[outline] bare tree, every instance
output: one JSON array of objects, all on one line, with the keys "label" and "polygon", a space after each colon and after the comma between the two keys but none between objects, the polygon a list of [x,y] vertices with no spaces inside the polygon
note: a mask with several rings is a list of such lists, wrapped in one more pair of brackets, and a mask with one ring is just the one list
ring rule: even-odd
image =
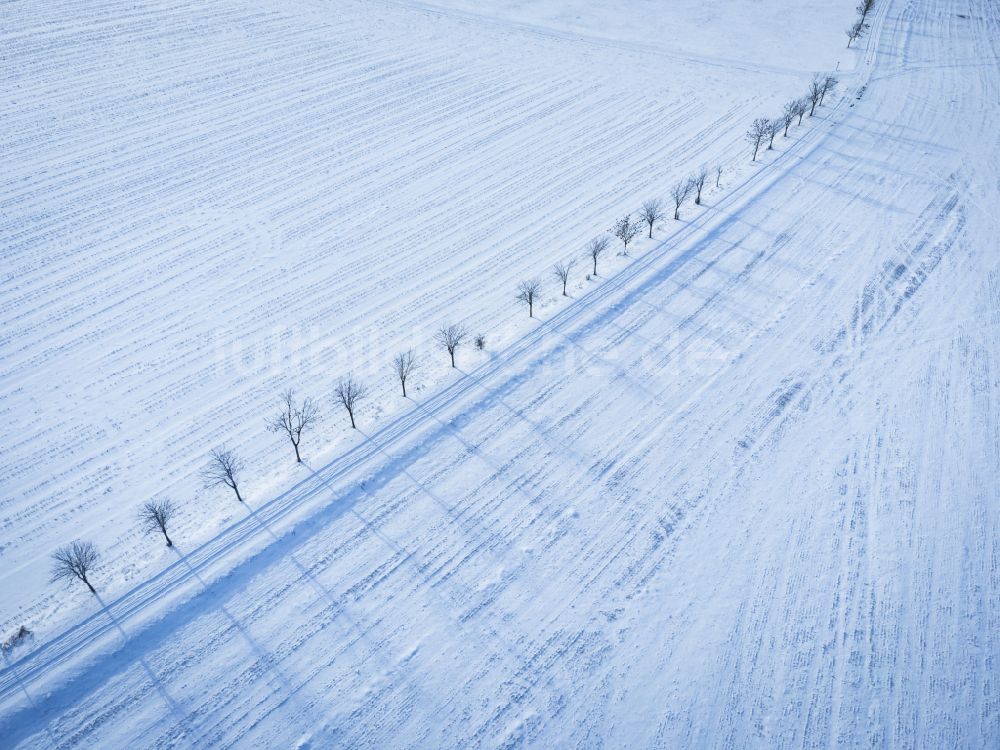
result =
[{"label": "bare tree", "polygon": [[77,579],[83,582],[93,594],[97,593],[94,587],[89,580],[88,575],[99,559],[99,555],[95,546],[92,542],[73,541],[72,543],[59,548],[52,556],[54,562],[51,577],[52,582],[64,579]]},{"label": "bare tree", "polygon": [[694,202],[697,205],[701,205],[701,196],[704,185],[708,175],[708,169],[702,166],[697,173],[690,180],[692,187],[696,194]]},{"label": "bare tree", "polygon": [[238,478],[244,467],[244,462],[231,450],[221,446],[211,451],[208,465],[203,469],[201,474],[205,487],[208,488],[223,484],[231,488],[235,493],[238,501],[244,502],[238,487]]},{"label": "bare tree", "polygon": [[273,432],[286,434],[293,446],[297,462],[302,462],[299,448],[303,432],[312,427],[319,417],[319,408],[308,396],[300,404],[296,403],[293,390],[288,388],[280,397],[281,409],[268,423],[268,429]]},{"label": "bare tree", "polygon": [[781,116],[781,120],[784,130],[784,137],[788,137],[788,130],[796,115],[796,110],[797,102],[794,100],[784,104],[783,112]]},{"label": "bare tree", "polygon": [[447,350],[451,358],[452,367],[456,367],[455,360],[455,352],[464,341],[468,335],[465,327],[461,325],[448,325],[441,328],[437,334],[437,339]]},{"label": "bare tree", "polygon": [[608,244],[608,238],[603,236],[592,239],[586,247],[586,252],[593,262],[593,275],[597,276],[597,265],[599,257],[606,251]]},{"label": "bare tree", "polygon": [[863,33],[865,24],[861,21],[857,21],[847,28],[844,32],[848,39],[847,48],[850,48],[853,42],[859,38]]},{"label": "bare tree", "polygon": [[405,352],[397,354],[394,358],[393,363],[393,368],[395,373],[401,384],[403,397],[406,398],[406,382],[412,372],[418,368],[418,364],[417,357],[411,348]]},{"label": "bare tree", "polygon": [[768,131],[769,141],[768,150],[773,150],[773,141],[775,137],[782,130],[782,121],[779,119],[773,119],[769,121]]},{"label": "bare tree", "polygon": [[474,344],[478,350],[484,350],[486,342],[486,338],[484,334],[477,334],[474,338]]},{"label": "bare tree", "polygon": [[809,99],[804,97],[794,101],[794,110],[795,114],[798,118],[798,122],[797,124],[801,126],[803,117],[809,109]]},{"label": "bare tree", "polygon": [[753,122],[746,135],[746,139],[753,144],[753,154],[752,161],[755,161],[760,145],[764,138],[769,134],[770,122],[767,118],[756,118]]},{"label": "bare tree", "polygon": [[857,6],[856,11],[861,15],[860,22],[863,23],[874,4],[874,0],[864,0]]},{"label": "bare tree", "polygon": [[812,117],[815,109],[822,95],[823,87],[823,79],[817,74],[810,84],[809,89],[807,94],[807,98],[810,103],[810,107],[809,116]]},{"label": "bare tree", "polygon": [[693,187],[691,180],[685,180],[676,184],[671,189],[671,196],[675,205],[674,220],[679,220],[679,214],[680,208],[690,195]]},{"label": "bare tree", "polygon": [[563,296],[567,296],[567,285],[569,276],[572,268],[575,264],[575,260],[571,260],[565,263],[561,262],[557,263],[553,268],[553,273],[562,284],[562,292]]},{"label": "bare tree", "polygon": [[541,282],[536,279],[531,279],[520,282],[517,289],[516,299],[527,304],[529,308],[529,317],[533,317],[533,305],[541,290]]},{"label": "bare tree", "polygon": [[176,506],[168,499],[163,500],[154,500],[146,502],[140,510],[139,517],[145,534],[159,532],[163,534],[168,548],[173,546],[172,540],[168,537],[167,526],[176,513]]},{"label": "bare tree", "polygon": [[614,226],[608,231],[623,242],[623,253],[627,255],[627,248],[629,243],[641,230],[641,225],[639,219],[633,220],[631,214],[627,214],[615,222]]},{"label": "bare tree", "polygon": [[644,202],[640,212],[640,217],[649,225],[649,238],[651,238],[655,223],[664,217],[664,212],[661,199],[652,199]]},{"label": "bare tree", "polygon": [[723,169],[722,165],[717,165],[716,170],[716,180],[715,187],[718,188],[720,187],[721,174],[723,173]]},{"label": "bare tree", "polygon": [[355,412],[358,402],[362,400],[368,396],[368,390],[366,386],[353,378],[353,375],[349,373],[346,377],[342,377],[339,379],[335,389],[335,394],[337,398],[347,411],[349,415],[352,428],[356,428],[355,419]]},{"label": "bare tree", "polygon": [[819,104],[822,106],[826,94],[833,91],[839,83],[839,79],[832,75],[828,75],[824,77]]}]

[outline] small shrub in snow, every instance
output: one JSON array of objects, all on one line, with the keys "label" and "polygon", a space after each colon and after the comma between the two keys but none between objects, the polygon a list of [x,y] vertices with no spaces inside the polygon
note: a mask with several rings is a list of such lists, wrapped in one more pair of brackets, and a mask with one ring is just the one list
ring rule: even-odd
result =
[{"label": "small shrub in snow", "polygon": [[32,632],[26,626],[22,625],[19,630],[8,638],[0,645],[0,649],[5,654],[9,653],[18,646],[26,641],[32,636]]}]

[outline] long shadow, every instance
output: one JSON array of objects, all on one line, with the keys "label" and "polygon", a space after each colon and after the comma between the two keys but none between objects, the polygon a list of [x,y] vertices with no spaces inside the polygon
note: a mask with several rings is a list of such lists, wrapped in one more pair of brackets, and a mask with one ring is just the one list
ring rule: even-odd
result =
[{"label": "long shadow", "polygon": [[[391,454],[372,437],[363,431],[359,429],[360,433],[375,446],[377,450],[391,462],[399,466],[399,473],[408,479],[417,490],[425,495],[441,509],[445,515],[453,523],[459,526],[465,534],[466,538],[478,542],[482,541],[479,530],[470,523],[466,515],[455,505],[449,504],[436,493],[424,482],[416,477],[407,467],[407,463],[398,459]],[[415,455],[412,462],[416,460]]]},{"label": "long shadow", "polygon": [[[296,691],[290,680],[281,669],[275,656],[258,643],[226,606],[220,603],[217,608],[226,618],[234,629],[250,647],[251,651],[258,661],[273,673],[287,693],[290,699],[297,702]],[[211,588],[200,575],[197,570],[190,566],[184,554],[175,545],[173,549],[182,563],[187,567],[191,574],[202,586],[205,593],[211,594]]]},{"label": "long shadow", "polygon": [[[177,717],[181,730],[181,734],[190,746],[195,747],[190,738],[195,733],[190,721],[190,717],[170,694],[166,687],[154,672],[145,658],[140,656],[137,661],[146,673],[150,681],[170,711]],[[114,616],[99,593],[94,594],[102,610],[122,637],[124,642],[128,642],[129,638],[121,624]]]},{"label": "long shadow", "polygon": [[[13,663],[11,663],[5,650],[3,654],[3,660],[14,676],[20,689],[23,693],[32,711],[38,716],[42,717],[42,709],[36,702],[21,679]],[[44,729],[50,740],[53,748],[58,747],[59,743],[51,729],[50,721],[45,721]]]},{"label": "long shadow", "polygon": [[[453,614],[467,610],[472,601],[464,603],[458,601],[435,583],[432,577],[427,572],[427,566],[421,564],[415,555],[390,538],[356,510],[352,505],[350,511],[365,527],[416,572],[428,591],[442,603],[444,615],[460,629],[466,629],[471,621],[467,618]],[[521,670],[531,663],[529,657],[510,639],[499,632],[495,624],[500,618],[492,618],[480,626],[485,630],[485,634],[480,632],[479,637],[489,636],[484,641],[499,643],[513,660],[515,672],[508,677],[512,680],[516,678]],[[359,484],[359,488],[374,504],[378,504],[378,499],[367,481]],[[335,496],[335,491],[323,477],[307,466],[306,468]],[[570,693],[563,686],[557,686],[562,698]],[[558,684],[562,680],[552,673],[550,682]],[[535,685],[527,681],[521,687],[529,690]]]},{"label": "long shadow", "polygon": [[[327,587],[323,585],[310,569],[300,562],[293,552],[289,552],[287,558],[300,573],[303,579],[316,591],[319,596],[331,605],[331,610],[335,618],[339,617],[346,621],[349,630],[353,630],[357,636],[356,643],[362,643],[367,636],[366,632],[357,621],[350,614],[345,604],[335,596]],[[266,520],[260,517],[256,511],[248,505],[246,508],[249,514],[272,539],[275,543],[279,543],[280,539],[269,526]],[[379,659],[384,666],[391,666],[391,661],[380,651],[376,649],[362,655],[355,653],[355,657],[361,661],[362,657],[373,656]],[[313,469],[304,461],[303,466],[315,475]],[[353,649],[353,642],[348,641],[348,645]]]}]

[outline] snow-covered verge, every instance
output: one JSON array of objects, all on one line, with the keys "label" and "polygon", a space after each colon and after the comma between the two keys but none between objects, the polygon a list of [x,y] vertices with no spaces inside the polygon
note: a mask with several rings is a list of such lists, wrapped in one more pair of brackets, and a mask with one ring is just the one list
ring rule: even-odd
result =
[{"label": "snow-covered verge", "polygon": [[442,388],[422,394],[330,462],[310,459],[299,483],[222,536],[217,557],[183,540],[169,581],[109,602],[74,648],[43,647],[0,674],[0,733],[10,745],[149,746],[788,746],[994,747],[1000,740],[1000,696],[992,676],[1000,653],[1000,531],[997,514],[1000,269],[996,247],[1000,140],[994,125],[1000,100],[1000,16],[991,3],[886,2],[849,96],[684,222],[569,303],[550,305],[477,367],[471,360]]},{"label": "snow-covered verge", "polygon": [[[746,159],[742,133],[751,118],[776,111],[842,43],[824,14],[796,17],[806,40],[827,34],[830,46],[811,44],[815,65],[758,66],[773,40],[764,37],[743,67],[707,54],[686,61],[624,38],[619,46],[397,3],[289,2],[146,3],[62,1],[11,5],[4,26],[4,113],[0,235],[3,247],[0,467],[0,636],[26,625],[43,641],[92,610],[87,591],[48,583],[50,552],[74,537],[94,540],[104,556],[95,576],[103,595],[116,597],[174,560],[157,538],[142,536],[135,512],[149,498],[170,498],[181,508],[174,535],[188,547],[205,543],[245,514],[225,489],[203,489],[198,473],[210,449],[225,441],[248,462],[243,489],[256,506],[303,478],[289,445],[263,428],[286,386],[319,400],[325,418],[303,443],[312,465],[325,463],[359,441],[331,396],[336,377],[352,370],[374,389],[362,408],[361,425],[369,430],[411,406],[398,395],[389,367],[393,354],[412,345],[424,361],[410,391],[423,397],[456,377],[431,338],[440,323],[463,322],[487,335],[487,352],[460,351],[462,367],[481,365],[532,326],[513,298],[517,281],[536,274],[547,280],[541,315],[566,306],[549,271],[554,262],[576,257],[573,296],[597,284],[585,282],[584,243],[703,163],[727,165],[724,185],[736,182]],[[745,18],[710,19],[722,38],[737,37]],[[629,264],[612,253],[600,263],[602,279]],[[644,239],[633,246],[637,256],[656,243]]]}]

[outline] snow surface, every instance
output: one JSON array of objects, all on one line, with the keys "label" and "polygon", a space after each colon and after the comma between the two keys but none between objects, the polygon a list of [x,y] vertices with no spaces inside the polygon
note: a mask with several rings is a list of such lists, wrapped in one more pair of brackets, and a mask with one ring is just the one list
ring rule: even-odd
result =
[{"label": "snow surface", "polygon": [[[0,735],[8,746],[771,746],[995,747],[1000,741],[1000,697],[995,679],[1000,621],[1000,538],[997,512],[1000,285],[996,208],[1000,186],[1000,9],[987,1],[881,0],[844,93],[751,167],[740,139],[747,122],[801,90],[809,68],[739,47],[720,57],[705,28],[674,49],[638,32],[625,45],[597,2],[583,25],[561,22],[560,6],[501,5],[486,15],[457,3],[146,5],[71,2],[22,6],[5,27],[4,231],[3,482],[3,633],[26,621],[36,640],[10,653],[0,677]],[[568,300],[551,287],[534,322],[511,301],[516,282],[578,252],[585,240],[701,162],[727,164],[722,188],[624,257],[609,257],[598,280],[576,279]],[[356,435],[325,396],[326,422],[306,440],[306,465],[293,468],[290,447],[261,429],[269,402],[286,382],[319,396],[349,367],[378,386]],[[45,583],[48,551],[70,535],[95,538],[106,555],[96,577],[101,597]],[[223,439],[250,458],[247,509],[196,482],[202,456]],[[183,504],[174,552],[135,530],[135,507],[157,493]],[[458,372],[429,343],[442,320],[465,320],[490,338],[487,353],[460,352]],[[408,344],[427,358],[413,401],[396,398],[385,363]],[[851,3],[841,24],[810,26],[801,39],[831,34],[816,61],[841,45]],[[802,12],[788,26],[823,21]]]}]

